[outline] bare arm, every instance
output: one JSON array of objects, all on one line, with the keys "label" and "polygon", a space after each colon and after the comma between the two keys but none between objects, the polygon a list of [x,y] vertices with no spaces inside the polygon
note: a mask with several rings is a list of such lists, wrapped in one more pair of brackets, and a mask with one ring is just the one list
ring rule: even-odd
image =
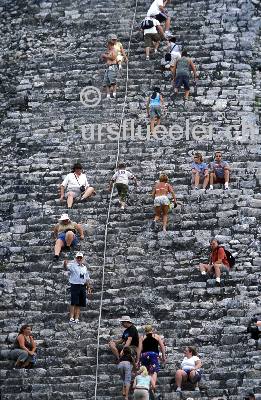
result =
[{"label": "bare arm", "polygon": [[113,185],[114,181],[115,180],[111,179],[109,185],[109,191],[111,192]]},{"label": "bare arm", "polygon": [[156,189],[155,186],[152,192],[152,197],[154,198],[156,193]]},{"label": "bare arm", "polygon": [[23,335],[18,335],[17,340],[21,349],[25,351],[29,354],[31,355],[33,354],[36,348],[35,342],[33,340],[33,348],[34,350],[30,351],[30,350],[26,348],[25,344],[25,340]]},{"label": "bare arm", "polygon": [[197,361],[196,361],[195,365],[195,369],[197,369],[201,368],[202,364],[203,363],[199,360]]},{"label": "bare arm", "polygon": [[142,350],[142,345],[144,338],[143,336],[139,336],[139,343],[137,351],[137,362],[139,362],[140,357]]},{"label": "bare arm", "polygon": [[160,348],[162,355],[163,361],[167,360],[166,359],[165,346],[162,340],[159,335],[156,335],[156,337],[159,343]]},{"label": "bare arm", "polygon": [[162,25],[157,25],[156,27],[158,32],[159,32],[162,37],[164,37],[164,32],[162,27],[160,26]]},{"label": "bare arm", "polygon": [[190,63],[189,61],[192,71],[193,71],[194,79],[198,78],[197,77],[196,70],[196,68],[193,62],[190,60]]},{"label": "bare arm", "polygon": [[58,228],[56,224],[53,230],[53,234],[54,238],[57,238],[58,232]]},{"label": "bare arm", "polygon": [[178,61],[176,61],[173,67],[173,78],[177,77],[176,76],[177,62]]},{"label": "bare arm", "polygon": [[60,188],[60,200],[63,200],[64,199],[64,195],[65,189],[63,185],[61,185]]},{"label": "bare arm", "polygon": [[76,224],[76,228],[78,232],[80,235],[80,239],[83,240],[84,238],[84,232],[82,227],[81,224]]},{"label": "bare arm", "polygon": [[150,96],[147,101],[147,105],[146,106],[147,110],[147,114],[149,117],[150,105]]}]

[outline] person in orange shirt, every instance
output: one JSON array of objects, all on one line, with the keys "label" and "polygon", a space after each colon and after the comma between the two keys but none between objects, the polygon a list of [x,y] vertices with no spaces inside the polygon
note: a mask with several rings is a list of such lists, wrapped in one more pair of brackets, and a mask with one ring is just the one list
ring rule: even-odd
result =
[{"label": "person in orange shirt", "polygon": [[210,263],[208,264],[200,264],[200,266],[199,267],[202,275],[206,275],[207,273],[215,275],[217,284],[220,285],[221,279],[220,280],[222,270],[228,271],[230,270],[230,266],[225,253],[224,249],[221,247],[219,247],[219,243],[217,239],[212,239],[210,243],[211,251],[210,259]]}]

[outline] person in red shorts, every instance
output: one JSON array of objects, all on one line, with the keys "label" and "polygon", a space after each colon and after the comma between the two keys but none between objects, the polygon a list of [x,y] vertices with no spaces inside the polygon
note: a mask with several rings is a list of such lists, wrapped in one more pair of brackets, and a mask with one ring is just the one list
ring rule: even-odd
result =
[{"label": "person in red shorts", "polygon": [[199,267],[202,275],[206,275],[207,273],[215,275],[217,284],[220,285],[221,279],[220,279],[222,270],[223,271],[228,271],[230,270],[230,266],[226,256],[224,248],[219,246],[219,243],[217,239],[212,239],[210,243],[211,251],[210,259],[210,263],[208,264],[200,264],[200,266]]}]

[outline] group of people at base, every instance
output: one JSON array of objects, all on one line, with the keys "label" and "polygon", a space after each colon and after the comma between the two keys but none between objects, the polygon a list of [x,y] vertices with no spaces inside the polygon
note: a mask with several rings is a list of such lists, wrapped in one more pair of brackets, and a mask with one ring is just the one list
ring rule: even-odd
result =
[{"label": "group of people at base", "polygon": [[[144,329],[145,335],[139,335],[138,331],[132,320],[129,316],[124,316],[119,320],[124,330],[120,339],[110,341],[109,346],[112,352],[115,356],[118,364],[118,368],[122,381],[122,394],[125,400],[129,399],[129,395],[132,379],[132,373],[135,377],[132,387],[134,391],[134,400],[148,400],[150,391],[156,392],[157,377],[161,364],[165,364],[167,360],[164,342],[162,338],[159,334],[155,333],[151,325],[146,325]],[[182,386],[188,381],[195,385],[195,390],[199,390],[198,383],[200,381],[202,373],[202,364],[195,347],[187,346],[184,352],[184,358],[181,363],[181,368],[177,370],[175,375],[176,387],[176,391],[179,392],[182,390]]]}]

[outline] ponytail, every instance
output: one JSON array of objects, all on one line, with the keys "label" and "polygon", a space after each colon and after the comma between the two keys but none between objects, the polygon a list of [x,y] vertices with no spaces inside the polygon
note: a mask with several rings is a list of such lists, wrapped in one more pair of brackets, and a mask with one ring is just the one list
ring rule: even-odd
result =
[{"label": "ponytail", "polygon": [[160,88],[156,87],[153,89],[153,92],[151,96],[151,99],[155,99],[158,93],[159,95],[160,93]]}]

